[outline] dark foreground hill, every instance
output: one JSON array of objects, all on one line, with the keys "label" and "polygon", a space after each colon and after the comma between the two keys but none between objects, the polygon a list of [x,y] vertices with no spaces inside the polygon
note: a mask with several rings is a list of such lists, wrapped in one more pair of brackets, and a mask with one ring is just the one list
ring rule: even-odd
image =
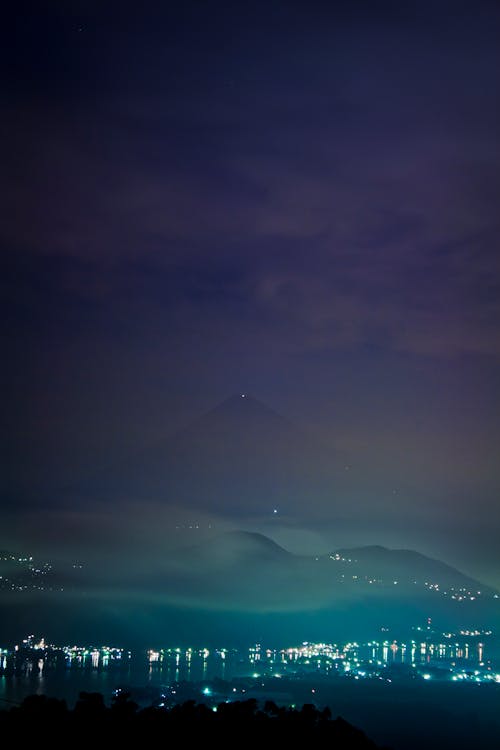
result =
[{"label": "dark foreground hill", "polygon": [[69,711],[64,701],[33,695],[25,699],[21,706],[7,711],[0,711],[0,730],[2,739],[18,741],[22,737],[23,743],[47,741],[50,747],[62,747],[78,738],[79,746],[94,745],[97,737],[101,747],[108,741],[113,748],[125,742],[127,747],[154,741],[156,746],[212,747],[295,746],[325,745],[342,750],[376,750],[377,746],[359,730],[341,718],[332,719],[330,709],[319,710],[311,704],[306,704],[300,709],[280,707],[268,700],[261,708],[255,699],[220,704],[212,707],[191,701],[170,708],[150,707],[142,710],[124,694],[117,696],[110,708],[106,707],[102,696],[98,693],[82,693],[74,709]]}]

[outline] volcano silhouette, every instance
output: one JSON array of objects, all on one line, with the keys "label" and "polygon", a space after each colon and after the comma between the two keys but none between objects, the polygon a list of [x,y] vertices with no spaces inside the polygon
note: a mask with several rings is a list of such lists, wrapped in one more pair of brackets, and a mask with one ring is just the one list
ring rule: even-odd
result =
[{"label": "volcano silhouette", "polygon": [[121,464],[96,481],[93,489],[113,497],[123,496],[158,501],[211,512],[230,512],[236,507],[250,515],[270,515],[276,507],[290,509],[300,507],[324,470],[318,463],[318,451],[312,440],[290,421],[248,394],[236,394],[201,416],[180,432]]}]

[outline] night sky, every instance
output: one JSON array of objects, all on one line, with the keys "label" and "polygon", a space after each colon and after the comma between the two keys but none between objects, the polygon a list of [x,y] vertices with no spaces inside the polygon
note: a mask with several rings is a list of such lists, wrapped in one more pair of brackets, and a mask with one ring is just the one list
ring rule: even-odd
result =
[{"label": "night sky", "polygon": [[251,508],[237,496],[224,521],[261,529],[298,549],[360,543],[412,547],[445,560],[500,587],[500,217],[500,10],[497,2],[313,2],[76,2],[16,3],[3,17],[1,122],[2,356],[2,545],[34,543],[42,514],[60,531],[68,511],[83,520],[93,503],[67,491],[107,465],[144,452],[234,394],[247,392],[325,445],[345,472],[331,501],[311,491],[301,506],[280,507],[280,519],[251,518]]}]

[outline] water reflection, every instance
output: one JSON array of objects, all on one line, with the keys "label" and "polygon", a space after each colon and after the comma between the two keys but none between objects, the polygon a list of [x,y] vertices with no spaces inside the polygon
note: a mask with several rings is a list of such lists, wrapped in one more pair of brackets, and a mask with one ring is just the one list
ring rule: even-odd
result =
[{"label": "water reflection", "polygon": [[0,698],[4,700],[19,700],[31,693],[44,693],[75,700],[81,690],[91,690],[109,694],[117,684],[149,684],[153,686],[170,685],[184,681],[199,682],[221,679],[226,680],[255,675],[304,675],[312,672],[329,676],[349,674],[371,675],[379,668],[402,665],[431,668],[436,666],[478,668],[489,666],[484,643],[470,642],[440,642],[436,643],[412,640],[407,642],[393,640],[343,644],[307,643],[284,649],[263,649],[258,643],[246,650],[226,649],[151,649],[146,652],[119,657],[109,649],[74,649],[59,653],[34,651],[7,655],[2,652],[0,663]]}]

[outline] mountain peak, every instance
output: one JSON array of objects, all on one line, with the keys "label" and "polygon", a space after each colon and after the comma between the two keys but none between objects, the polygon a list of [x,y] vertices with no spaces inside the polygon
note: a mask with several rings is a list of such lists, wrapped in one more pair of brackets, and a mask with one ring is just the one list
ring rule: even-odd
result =
[{"label": "mountain peak", "polygon": [[276,429],[286,430],[291,428],[290,421],[262,402],[246,392],[240,392],[230,396],[197,419],[188,429],[198,429],[209,428],[213,430],[221,429],[225,430],[238,428],[253,431],[266,431]]},{"label": "mountain peak", "polygon": [[286,419],[264,403],[247,392],[240,392],[233,394],[211,409],[209,413],[214,413],[232,411],[237,411],[240,413],[253,413],[258,412],[264,415],[271,415],[284,420]]},{"label": "mountain peak", "polygon": [[205,565],[210,561],[218,564],[222,562],[251,561],[257,564],[273,560],[287,562],[294,559],[293,555],[270,538],[260,533],[242,530],[231,530],[210,538],[197,545],[192,545],[186,548],[190,559],[206,560]]},{"label": "mountain peak", "polygon": [[302,472],[302,464],[309,448],[300,429],[286,418],[244,390],[232,395],[194,420],[175,434],[113,470],[101,482],[102,491],[109,496],[122,494],[161,499],[189,508],[234,512],[235,507],[247,507],[252,514],[269,514],[278,505],[282,506],[293,498],[300,503],[304,492],[301,487],[309,480]]}]

